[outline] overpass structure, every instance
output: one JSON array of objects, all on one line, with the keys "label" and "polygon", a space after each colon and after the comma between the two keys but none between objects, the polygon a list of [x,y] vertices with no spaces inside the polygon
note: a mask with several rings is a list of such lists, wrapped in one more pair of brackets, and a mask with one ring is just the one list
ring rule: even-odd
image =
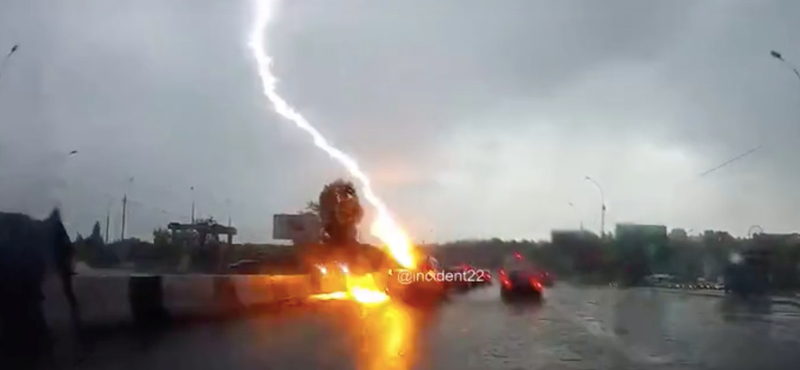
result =
[{"label": "overpass structure", "polygon": [[[179,239],[177,234],[189,232],[196,236],[197,246],[202,249],[207,247],[211,250],[211,254],[216,260],[212,268],[219,272],[225,271],[224,260],[225,251],[232,249],[233,238],[237,233],[237,229],[233,227],[218,224],[212,220],[206,220],[187,224],[175,222],[167,224],[173,241]],[[226,236],[225,247],[221,245],[220,238],[221,234]]]}]

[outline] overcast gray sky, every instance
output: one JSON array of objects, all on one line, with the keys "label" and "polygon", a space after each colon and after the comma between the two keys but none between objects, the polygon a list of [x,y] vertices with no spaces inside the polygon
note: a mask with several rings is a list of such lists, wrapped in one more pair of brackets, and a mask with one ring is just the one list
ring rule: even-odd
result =
[{"label": "overcast gray sky", "polygon": [[[551,228],[576,228],[581,219],[587,228],[599,229],[600,194],[583,176],[590,175],[602,185],[608,203],[607,230],[616,222],[662,223],[672,227],[727,230],[742,236],[753,223],[770,232],[797,230],[800,225],[800,145],[800,82],[788,67],[768,55],[771,48],[800,63],[800,2],[795,1],[425,0],[284,0],[267,40],[282,94],[339,147],[352,154],[374,178],[376,189],[414,239],[439,240],[476,237],[545,238]],[[71,231],[87,233],[112,204],[112,233],[119,234],[121,195],[130,188],[129,234],[148,238],[152,229],[171,220],[189,220],[193,185],[198,213],[226,220],[229,212],[244,242],[270,239],[272,214],[297,211],[329,181],[343,174],[341,168],[313,145],[303,132],[275,115],[263,97],[253,61],[246,44],[254,7],[252,1],[212,0],[7,0],[0,2],[0,48],[4,54],[17,41],[21,47],[8,62],[0,80],[0,208],[41,214],[56,203],[62,206]],[[764,147],[750,156],[700,179],[698,174],[760,144]]]}]

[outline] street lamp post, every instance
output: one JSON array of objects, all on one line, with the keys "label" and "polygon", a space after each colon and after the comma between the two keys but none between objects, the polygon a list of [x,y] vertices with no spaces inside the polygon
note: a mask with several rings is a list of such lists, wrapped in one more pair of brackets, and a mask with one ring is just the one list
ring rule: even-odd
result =
[{"label": "street lamp post", "polygon": [[121,237],[120,241],[125,239],[126,220],[127,210],[127,201],[128,203],[127,195],[134,180],[134,177],[129,177],[128,184],[123,198],[122,205],[122,210]]},{"label": "street lamp post", "polygon": [[228,217],[228,227],[230,227],[232,226],[231,215],[231,200],[228,198],[226,198],[225,202],[226,202]]},{"label": "street lamp post", "polygon": [[110,220],[110,216],[113,203],[113,198],[109,196],[108,197],[108,202],[106,215],[105,226],[105,244],[107,245],[109,242]]},{"label": "street lamp post", "polygon": [[190,187],[192,199],[191,210],[191,223],[194,224],[195,222],[195,203],[194,186],[192,186]]},{"label": "street lamp post", "polygon": [[603,239],[605,235],[604,231],[605,217],[606,207],[604,193],[602,187],[593,179],[587,175],[584,179],[595,185],[595,187],[599,190],[601,198],[601,216],[600,237]]},{"label": "street lamp post", "polygon": [[3,59],[2,63],[0,63],[0,82],[2,82],[2,76],[5,69],[7,63],[11,56],[18,50],[19,46],[19,44],[14,44],[8,53]]},{"label": "street lamp post", "polygon": [[800,73],[796,67],[791,63],[784,58],[781,53],[773,50],[770,53],[771,56],[776,59],[780,61],[790,67],[798,78],[799,81],[800,79]]},{"label": "street lamp post", "polygon": [[2,77],[2,74],[8,61],[13,54],[18,50],[19,46],[19,44],[15,44],[10,50],[8,54],[4,57],[2,64],[0,64],[0,77]]}]

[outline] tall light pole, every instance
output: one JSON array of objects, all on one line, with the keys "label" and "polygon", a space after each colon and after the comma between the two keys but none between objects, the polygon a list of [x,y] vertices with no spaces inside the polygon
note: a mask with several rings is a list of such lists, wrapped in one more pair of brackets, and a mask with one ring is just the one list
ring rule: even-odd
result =
[{"label": "tall light pole", "polygon": [[228,198],[227,197],[225,201],[226,203],[228,215],[228,227],[230,227],[232,226],[231,215],[231,200]]},{"label": "tall light pole", "polygon": [[796,76],[797,76],[798,80],[800,80],[800,73],[796,67],[791,63],[784,58],[781,53],[774,50],[773,49],[770,53],[770,54],[773,58],[777,59],[785,64],[791,68]]},{"label": "tall light pole", "polygon": [[605,217],[606,207],[604,193],[602,187],[593,179],[587,175],[584,179],[595,185],[595,187],[599,190],[601,198],[601,214],[600,237],[603,238],[605,237],[604,231]]},{"label": "tall light pole", "polygon": [[0,65],[0,77],[2,77],[2,74],[10,57],[18,50],[19,46],[19,44],[14,44],[8,53],[4,58],[1,64]]},{"label": "tall light pole", "polygon": [[579,226],[581,231],[583,231],[584,230],[583,221],[579,211],[578,210],[572,202],[568,202],[569,206],[574,210],[579,221]]},{"label": "tall light pole", "polygon": [[192,199],[191,208],[191,223],[194,224],[195,222],[195,203],[194,186],[192,186],[190,187]]},{"label": "tall light pole", "polygon": [[108,244],[109,242],[110,219],[110,215],[113,202],[113,198],[109,197],[108,202],[106,217],[105,226],[105,244]]},{"label": "tall light pole", "polygon": [[127,195],[134,180],[134,178],[130,177],[128,181],[128,183],[126,191],[125,191],[122,203],[122,215],[121,236],[121,240],[124,240],[125,236],[126,223],[127,203]]}]

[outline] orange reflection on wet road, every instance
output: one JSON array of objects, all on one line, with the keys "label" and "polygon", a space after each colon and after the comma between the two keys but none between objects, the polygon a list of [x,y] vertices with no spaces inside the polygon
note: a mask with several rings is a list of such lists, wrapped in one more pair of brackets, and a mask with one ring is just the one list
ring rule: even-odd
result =
[{"label": "orange reflection on wet road", "polygon": [[411,368],[416,355],[415,349],[417,328],[414,312],[404,306],[392,302],[381,306],[362,306],[361,316],[359,322],[355,322],[351,329],[358,349],[358,362],[359,370],[407,370]]}]

